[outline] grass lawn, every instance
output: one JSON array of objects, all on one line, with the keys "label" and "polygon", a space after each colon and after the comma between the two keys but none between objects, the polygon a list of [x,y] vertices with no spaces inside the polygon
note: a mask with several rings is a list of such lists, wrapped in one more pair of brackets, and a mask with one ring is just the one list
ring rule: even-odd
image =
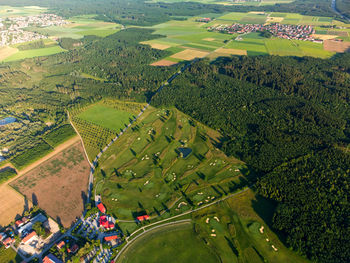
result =
[{"label": "grass lawn", "polygon": [[16,252],[11,248],[6,249],[2,246],[0,249],[0,262],[13,263],[17,263],[22,262],[22,258],[19,256],[18,256]]},{"label": "grass lawn", "polygon": [[126,111],[118,110],[114,108],[99,104],[97,104],[90,107],[78,115],[78,117],[84,120],[101,126],[111,130],[118,131],[123,128],[131,121],[129,120],[134,115]]},{"label": "grass lawn", "polygon": [[19,51],[11,56],[6,58],[2,61],[7,62],[13,61],[20,60],[27,58],[30,58],[42,56],[46,56],[55,54],[60,53],[66,51],[59,46],[57,45],[55,46],[37,49],[27,50]]},{"label": "grass lawn", "polygon": [[161,229],[152,231],[137,240],[125,251],[117,262],[129,263],[145,263],[149,262],[152,263],[159,262],[175,263],[179,262],[183,263],[200,262],[212,263],[219,262],[218,258],[210,248],[205,244],[203,240],[199,239],[194,232],[191,224],[166,227]]}]

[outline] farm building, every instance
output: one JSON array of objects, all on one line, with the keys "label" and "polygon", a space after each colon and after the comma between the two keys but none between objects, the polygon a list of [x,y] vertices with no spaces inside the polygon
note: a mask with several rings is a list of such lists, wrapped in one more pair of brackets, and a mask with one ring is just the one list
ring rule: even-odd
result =
[{"label": "farm building", "polygon": [[13,238],[9,237],[4,240],[3,241],[3,245],[4,245],[6,249],[10,247],[10,246],[15,240]]},{"label": "farm building", "polygon": [[140,223],[141,222],[145,220],[149,220],[150,219],[149,215],[144,215],[142,216],[138,216],[137,219]]},{"label": "farm building", "polygon": [[21,243],[26,244],[30,242],[30,240],[31,242],[33,238],[37,237],[37,233],[34,231],[31,232],[31,233],[26,236],[22,239]]},{"label": "farm building", "polygon": [[63,240],[61,241],[56,245],[57,249],[60,249],[58,250],[62,249],[62,248],[65,244],[65,243]]},{"label": "farm building", "polygon": [[115,226],[113,222],[110,222],[108,221],[106,216],[104,215],[99,218],[99,222],[100,226],[102,226],[107,229],[113,229]]},{"label": "farm building", "polygon": [[64,263],[52,254],[50,254],[48,255],[45,257],[44,256],[43,263]]},{"label": "farm building", "polygon": [[106,211],[106,210],[105,206],[101,203],[100,202],[97,206],[100,211],[100,212],[105,213]]},{"label": "farm building", "polygon": [[116,235],[110,235],[112,236],[108,236],[104,237],[105,242],[106,241],[109,241],[117,239],[118,239],[120,238]]},{"label": "farm building", "polygon": [[21,227],[24,223],[22,220],[17,220],[15,223],[15,224],[17,228]]},{"label": "farm building", "polygon": [[0,233],[0,241],[3,241],[6,237],[7,235],[4,233]]}]

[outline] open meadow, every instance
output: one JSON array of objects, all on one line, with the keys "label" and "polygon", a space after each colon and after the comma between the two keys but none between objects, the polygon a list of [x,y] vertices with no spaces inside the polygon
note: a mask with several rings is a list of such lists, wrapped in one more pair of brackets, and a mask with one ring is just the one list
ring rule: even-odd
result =
[{"label": "open meadow", "polygon": [[[258,196],[250,189],[217,204],[193,213],[188,218],[192,220],[190,222],[161,227],[151,231],[137,238],[121,255],[117,262],[119,263],[138,262],[193,262],[193,258],[200,259],[205,257],[205,262],[221,262],[225,263],[240,262],[251,262],[258,263],[269,262],[276,263],[283,262],[287,263],[302,262],[310,262],[286,248],[275,233],[269,227],[274,206],[272,203]],[[191,246],[191,250],[185,249]],[[153,260],[156,254],[157,260]]]},{"label": "open meadow", "polygon": [[51,217],[60,222],[66,227],[69,227],[76,217],[80,216],[84,208],[83,204],[83,200],[86,196],[90,166],[86,158],[80,141],[78,141],[66,149],[60,152],[10,183],[12,187],[25,196],[35,205],[37,205],[48,213]]},{"label": "open meadow", "polygon": [[141,104],[130,102],[124,102],[109,100],[90,105],[86,107],[72,110],[71,115],[72,121],[74,125],[79,132],[82,138],[90,160],[94,160],[97,154],[118,134],[122,131],[139,112],[143,105]]},{"label": "open meadow", "polygon": [[[157,109],[150,107],[144,115],[101,156],[96,174],[95,186],[97,193],[101,195],[102,202],[106,205],[108,212],[123,220],[133,220],[140,214],[147,214],[154,218],[176,214],[203,205],[246,186],[252,175],[243,162],[234,158],[228,157],[214,146],[219,140],[220,134],[193,120],[175,109]],[[123,230],[130,232],[135,229],[136,224],[129,224],[122,225]]]},{"label": "open meadow", "polygon": [[41,13],[47,12],[47,8],[45,8],[37,6],[25,6],[21,7],[5,6],[0,6],[0,18],[6,19],[7,17],[26,16],[33,15],[37,15]]},{"label": "open meadow", "polygon": [[52,38],[68,38],[79,39],[85,36],[89,35],[93,35],[103,37],[110,35],[119,31],[121,27],[121,25],[114,23],[108,22],[104,22],[100,20],[93,19],[94,16],[88,15],[80,16],[73,17],[67,20],[67,21],[71,23],[61,26],[37,27],[31,27],[27,30],[32,30],[42,34],[47,35]]},{"label": "open meadow", "polygon": [[[254,12],[243,13],[235,12],[226,14],[216,17],[210,17],[212,20],[208,23],[196,21],[202,17],[192,17],[182,21],[175,20],[150,27],[155,30],[154,34],[159,34],[167,36],[162,38],[141,42],[143,44],[147,44],[156,49],[167,50],[173,54],[159,61],[151,64],[155,66],[165,66],[172,65],[176,62],[206,56],[213,60],[219,56],[242,55],[247,55],[251,56],[260,55],[301,56],[310,56],[324,58],[328,58],[339,52],[346,52],[348,48],[341,48],[337,46],[347,47],[349,42],[350,24],[346,24],[329,17],[321,17],[305,16],[293,13],[276,13]],[[267,38],[256,32],[246,34],[242,34],[237,38],[238,34],[227,34],[208,30],[209,27],[222,25],[223,26],[231,25],[235,23],[244,24],[254,24],[277,23],[292,25],[310,25],[314,27],[316,31],[315,37],[322,40],[333,39],[340,40],[336,43],[330,42],[326,44],[300,40],[292,40],[277,38],[278,37]],[[191,53],[191,57],[186,55]]]}]

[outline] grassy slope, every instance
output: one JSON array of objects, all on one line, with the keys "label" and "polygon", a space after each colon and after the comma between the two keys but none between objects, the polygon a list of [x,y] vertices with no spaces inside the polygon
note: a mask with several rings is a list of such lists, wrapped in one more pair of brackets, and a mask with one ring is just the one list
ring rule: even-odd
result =
[{"label": "grassy slope", "polygon": [[82,119],[104,127],[108,129],[118,131],[122,128],[123,129],[125,124],[127,124],[131,121],[129,119],[133,116],[131,113],[124,111],[119,110],[106,106],[97,104],[89,108],[77,116]]}]

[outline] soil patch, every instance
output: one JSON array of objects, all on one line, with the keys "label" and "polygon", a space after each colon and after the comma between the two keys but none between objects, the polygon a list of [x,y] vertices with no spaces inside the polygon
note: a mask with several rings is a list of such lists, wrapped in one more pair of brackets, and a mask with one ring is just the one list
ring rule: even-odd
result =
[{"label": "soil patch", "polygon": [[76,217],[80,216],[84,208],[83,201],[87,193],[88,179],[90,167],[83,150],[82,143],[79,141],[47,160],[14,181],[10,185],[23,194],[34,203],[43,209],[53,218],[62,223],[65,227],[69,227]]},{"label": "soil patch", "polygon": [[209,52],[200,51],[192,49],[186,49],[186,50],[179,52],[171,56],[173,58],[187,60],[193,60],[195,58],[202,58],[209,54]]},{"label": "soil patch", "polygon": [[342,53],[346,52],[350,52],[350,42],[346,42],[330,40],[325,40],[324,43],[324,49],[328,51],[338,52]]},{"label": "soil patch", "polygon": [[164,59],[159,61],[158,61],[151,64],[151,66],[171,66],[177,64],[177,62],[171,61]]}]

